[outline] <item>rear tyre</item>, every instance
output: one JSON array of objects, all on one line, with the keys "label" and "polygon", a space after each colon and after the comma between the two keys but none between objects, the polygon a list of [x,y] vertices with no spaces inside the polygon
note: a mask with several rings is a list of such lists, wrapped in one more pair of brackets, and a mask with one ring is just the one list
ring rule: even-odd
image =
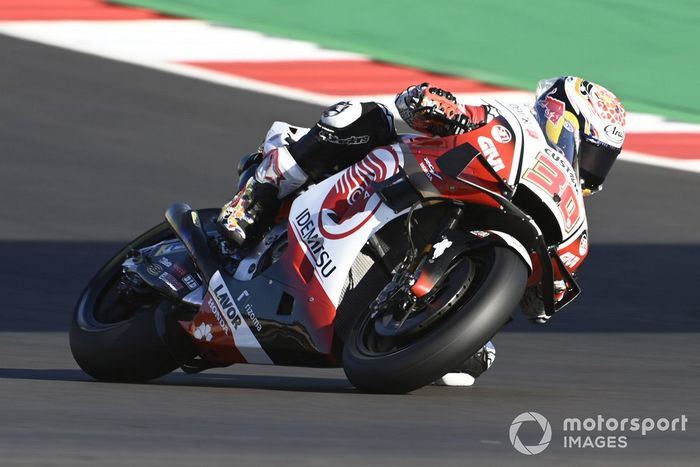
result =
[{"label": "rear tyre", "polygon": [[[476,269],[475,275],[460,300],[455,302],[452,308],[424,331],[408,340],[393,340],[377,333],[369,308],[360,316],[346,339],[343,354],[343,366],[348,379],[358,390],[374,393],[406,393],[431,383],[464,361],[478,350],[506,323],[524,291],[528,275],[528,268],[516,253],[504,246],[494,245],[469,256],[470,262]],[[459,265],[449,274],[458,278],[465,277],[459,274]]]},{"label": "rear tyre", "polygon": [[122,264],[129,251],[158,243],[174,236],[166,223],[162,223],[135,239],[108,262],[91,281],[80,297],[73,316],[70,333],[70,346],[74,358],[83,371],[97,380],[125,382],[143,382],[162,376],[172,371],[178,366],[160,337],[157,328],[155,316],[158,310],[172,307],[167,302],[154,298],[139,304],[125,301],[116,291],[122,272]]}]

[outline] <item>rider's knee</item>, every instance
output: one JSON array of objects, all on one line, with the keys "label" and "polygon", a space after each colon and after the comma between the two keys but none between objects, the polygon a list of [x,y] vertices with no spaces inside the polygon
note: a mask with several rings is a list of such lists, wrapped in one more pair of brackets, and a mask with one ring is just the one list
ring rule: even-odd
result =
[{"label": "rider's knee", "polygon": [[384,105],[373,102],[362,103],[354,101],[343,101],[327,108],[316,125],[301,139],[290,146],[290,152],[302,169],[314,179],[320,179],[329,173],[348,166],[362,158],[373,148],[388,144],[395,138],[394,117]]}]

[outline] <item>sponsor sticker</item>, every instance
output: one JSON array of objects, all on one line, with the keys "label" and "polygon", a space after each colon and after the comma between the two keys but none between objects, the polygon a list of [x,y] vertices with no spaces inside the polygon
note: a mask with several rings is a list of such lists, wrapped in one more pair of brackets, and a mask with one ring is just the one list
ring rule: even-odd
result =
[{"label": "sponsor sticker", "polygon": [[505,127],[501,125],[495,125],[492,129],[491,134],[492,138],[496,141],[503,144],[509,143],[512,139],[512,135],[510,131]]},{"label": "sponsor sticker", "polygon": [[585,256],[588,251],[588,241],[587,234],[585,233],[584,232],[580,239],[579,246],[579,253],[581,256]]},{"label": "sponsor sticker", "polygon": [[186,268],[181,265],[176,263],[170,269],[170,271],[176,274],[181,277],[188,274],[188,272]]},{"label": "sponsor sticker", "polygon": [[205,323],[201,323],[200,325],[195,328],[194,337],[200,340],[205,340],[209,343],[213,338],[212,330],[210,325]]},{"label": "sponsor sticker", "polygon": [[505,164],[504,164],[498,151],[492,139],[484,136],[479,136],[477,141],[484,156],[487,160],[494,170],[499,171],[505,168]]},{"label": "sponsor sticker", "polygon": [[562,255],[561,256],[562,263],[569,269],[573,269],[580,262],[580,258],[577,256],[570,252],[567,252]]},{"label": "sponsor sticker", "polygon": [[194,290],[198,288],[199,286],[198,282],[194,279],[192,275],[187,275],[182,278],[182,280],[184,283],[190,290]]},{"label": "sponsor sticker", "polygon": [[621,126],[613,124],[605,126],[604,131],[608,138],[615,143],[620,144],[624,141],[624,136],[625,134],[623,129]]},{"label": "sponsor sticker", "polygon": [[207,300],[206,304],[209,309],[212,313],[217,321],[217,322],[225,334],[228,336],[230,328],[226,321],[222,315],[216,303],[209,293],[207,296]]},{"label": "sponsor sticker", "polygon": [[297,231],[302,241],[310,253],[317,269],[324,278],[328,278],[336,269],[336,265],[324,246],[324,237],[318,233],[318,229],[308,209],[304,209],[300,214],[295,217],[294,222]]},{"label": "sponsor sticker", "polygon": [[169,287],[176,292],[183,288],[181,283],[173,276],[167,272],[163,272],[158,278],[164,282]]},{"label": "sponsor sticker", "polygon": [[446,250],[453,244],[449,239],[445,238],[440,242],[433,245],[434,250],[432,258],[434,260],[438,258],[443,255]]},{"label": "sponsor sticker", "polygon": [[[269,357],[261,347],[260,343],[252,332],[227,287],[219,271],[217,271],[211,279],[209,285],[209,292],[215,301],[218,309],[222,312],[223,316],[232,332],[236,347],[241,353],[248,363],[269,364],[273,364]],[[263,328],[256,317],[254,322],[252,319],[255,315],[252,308],[245,310],[257,330]]]},{"label": "sponsor sticker", "polygon": [[146,271],[151,275],[157,277],[164,273],[164,267],[157,263],[151,263],[146,267]]},{"label": "sponsor sticker", "polygon": [[547,96],[544,102],[539,104],[544,107],[545,117],[549,120],[555,125],[557,125],[560,118],[564,117],[565,110],[565,106],[564,102],[557,99],[551,96]]},{"label": "sponsor sticker", "polygon": [[429,159],[425,157],[422,162],[419,164],[422,170],[431,182],[434,177],[440,180],[444,179],[439,175]]}]

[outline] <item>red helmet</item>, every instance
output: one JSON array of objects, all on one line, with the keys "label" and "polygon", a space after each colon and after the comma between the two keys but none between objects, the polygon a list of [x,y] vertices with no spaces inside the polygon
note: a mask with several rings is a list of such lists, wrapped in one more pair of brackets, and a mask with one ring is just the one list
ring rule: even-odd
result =
[{"label": "red helmet", "polygon": [[563,76],[540,81],[536,93],[535,111],[540,125],[550,145],[561,151],[574,167],[578,166],[579,176],[582,187],[591,192],[599,191],[605,179],[620,152],[624,140],[626,115],[625,110],[615,95],[600,85],[573,76]]}]

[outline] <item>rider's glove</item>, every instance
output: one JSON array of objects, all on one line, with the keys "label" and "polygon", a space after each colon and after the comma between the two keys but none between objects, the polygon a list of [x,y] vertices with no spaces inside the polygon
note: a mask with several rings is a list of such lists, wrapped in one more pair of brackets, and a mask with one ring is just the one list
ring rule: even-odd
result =
[{"label": "rider's glove", "polygon": [[452,93],[436,87],[432,87],[427,83],[408,87],[405,91],[398,94],[395,100],[395,104],[402,119],[415,130],[439,136],[445,136],[459,134],[472,130],[477,127],[464,112]]}]

